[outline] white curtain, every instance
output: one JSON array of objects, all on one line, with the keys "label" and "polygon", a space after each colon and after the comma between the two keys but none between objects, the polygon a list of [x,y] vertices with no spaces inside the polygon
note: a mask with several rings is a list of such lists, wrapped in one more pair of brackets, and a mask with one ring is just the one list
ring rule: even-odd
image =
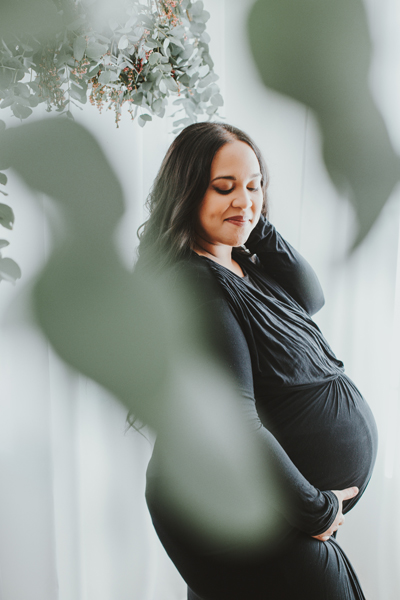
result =
[{"label": "white curtain", "polygon": [[[11,243],[7,253],[21,264],[24,279],[14,287],[3,282],[0,291],[1,328],[0,509],[0,599],[8,600],[185,600],[185,586],[156,538],[144,501],[144,476],[152,445],[151,435],[125,431],[125,411],[118,402],[92,382],[70,371],[59,361],[30,320],[26,299],[30,282],[48,256],[52,242],[43,209],[50,201],[36,202],[16,177],[11,175],[8,190],[16,216],[15,230],[6,237]],[[251,0],[209,0],[204,3],[211,14],[212,51],[225,100],[224,117],[253,136],[263,150],[271,175],[271,218],[283,235],[306,256],[318,273],[325,291],[326,305],[316,319],[337,355],[344,360],[347,370],[372,406],[380,432],[380,449],[375,473],[362,501],[348,517],[339,538],[356,569],[368,599],[397,600],[400,592],[399,570],[400,430],[400,310],[399,193],[397,189],[367,240],[348,261],[344,259],[354,229],[354,216],[347,202],[334,190],[321,161],[319,130],[313,117],[304,107],[263,88],[250,57],[244,31],[245,16]],[[144,220],[143,202],[172,137],[171,121],[157,119],[143,130],[125,118],[116,130],[111,113],[100,115],[90,106],[75,115],[99,140],[123,182],[128,208],[117,239],[123,261],[132,266],[138,225]],[[376,49],[370,81],[396,146],[400,151],[400,44],[397,33],[400,25],[400,4],[395,0],[367,1]]]}]

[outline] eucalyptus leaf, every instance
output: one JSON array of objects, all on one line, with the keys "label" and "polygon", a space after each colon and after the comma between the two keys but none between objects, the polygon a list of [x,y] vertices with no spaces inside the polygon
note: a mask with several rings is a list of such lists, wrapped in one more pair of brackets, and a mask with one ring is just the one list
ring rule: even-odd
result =
[{"label": "eucalyptus leaf", "polygon": [[4,99],[0,104],[0,107],[1,109],[6,108],[14,103],[14,96],[9,96],[9,97]]},{"label": "eucalyptus leaf", "polygon": [[13,228],[14,218],[14,214],[12,210],[8,205],[2,204],[0,202],[0,225],[1,225],[6,228],[11,230]]},{"label": "eucalyptus leaf", "polygon": [[192,21],[190,25],[190,28],[193,33],[197,36],[199,36],[205,31],[206,27],[207,26],[203,23]]},{"label": "eucalyptus leaf", "polygon": [[[279,93],[288,96],[310,108],[317,118],[322,139],[323,157],[328,173],[341,195],[346,181],[346,193],[353,205],[358,222],[358,230],[354,245],[360,243],[374,224],[400,178],[400,160],[380,110],[371,91],[370,75],[373,46],[365,4],[360,0],[320,0],[316,2],[298,2],[294,0],[280,0],[276,2],[257,0],[250,11],[247,25],[250,47],[259,72],[265,85]],[[294,50],[288,51],[288,42]]]},{"label": "eucalyptus leaf", "polygon": [[149,63],[152,65],[154,65],[161,60],[162,56],[161,54],[157,52],[153,52],[150,56],[149,59]]},{"label": "eucalyptus leaf", "polygon": [[32,109],[28,107],[18,103],[14,103],[11,107],[13,113],[17,118],[24,119],[29,117],[32,113]]},{"label": "eucalyptus leaf", "polygon": [[204,3],[201,1],[203,0],[198,0],[192,4],[189,10],[189,14],[194,17],[199,15],[203,12],[204,8]]},{"label": "eucalyptus leaf", "polygon": [[102,71],[98,79],[99,83],[104,84],[106,84],[110,82],[111,80],[111,72],[109,71],[104,71],[106,70]]},{"label": "eucalyptus leaf", "polygon": [[15,283],[17,279],[21,278],[21,269],[15,261],[10,258],[6,257],[7,258],[0,258],[0,278],[5,280],[11,283]]},{"label": "eucalyptus leaf", "polygon": [[165,82],[168,89],[173,92],[177,92],[179,89],[179,87],[175,80],[171,77],[169,77],[165,79]]},{"label": "eucalyptus leaf", "polygon": [[0,249],[8,246],[9,245],[9,241],[2,239],[0,239]]},{"label": "eucalyptus leaf", "polygon": [[166,94],[167,94],[168,90],[166,83],[164,78],[163,77],[159,83],[159,88],[161,93]]},{"label": "eucalyptus leaf", "polygon": [[20,82],[15,86],[15,89],[19,95],[25,98],[29,98],[31,94],[30,93],[29,87],[25,84]]},{"label": "eucalyptus leaf", "polygon": [[38,97],[34,95],[31,95],[29,98],[30,107],[35,108],[41,101],[42,100]]},{"label": "eucalyptus leaf", "polygon": [[152,29],[155,23],[154,17],[147,15],[142,15],[138,20],[148,28]]},{"label": "eucalyptus leaf", "polygon": [[7,184],[8,179],[5,173],[0,172],[0,184],[5,185]]},{"label": "eucalyptus leaf", "polygon": [[160,43],[153,39],[149,38],[145,41],[144,45],[148,48],[151,49],[158,48],[160,45]]},{"label": "eucalyptus leaf", "polygon": [[120,49],[124,49],[128,47],[129,43],[129,41],[126,35],[122,35],[118,43],[118,48]]},{"label": "eucalyptus leaf", "polygon": [[170,36],[169,39],[172,43],[180,48],[184,49],[184,47],[182,43],[178,38],[174,36]]},{"label": "eucalyptus leaf", "polygon": [[87,42],[86,44],[86,39],[82,36],[78,36],[75,40],[73,44],[73,54],[75,59],[79,62],[82,60],[85,53]]},{"label": "eucalyptus leaf", "polygon": [[212,115],[214,115],[216,112],[218,107],[216,106],[209,106],[206,110],[207,114]]},{"label": "eucalyptus leaf", "polygon": [[12,57],[10,58],[5,58],[3,61],[3,65],[9,68],[18,70],[19,69],[23,69],[23,64],[20,58]]},{"label": "eucalyptus leaf", "polygon": [[70,93],[69,91],[71,97],[78,101],[82,103],[85,103],[86,101],[86,95],[83,96],[81,92],[82,91],[77,88],[73,88],[71,85]]},{"label": "eucalyptus leaf", "polygon": [[87,46],[86,50],[86,54],[89,58],[98,59],[102,57],[107,51],[107,46],[101,44],[95,43],[91,43]]},{"label": "eucalyptus leaf", "polygon": [[197,73],[199,78],[203,78],[204,77],[208,74],[210,70],[209,65],[205,64],[207,65],[199,66],[197,69]]},{"label": "eucalyptus leaf", "polygon": [[172,69],[172,68],[170,64],[162,64],[161,66],[160,64],[160,69],[161,69],[163,73],[170,73]]},{"label": "eucalyptus leaf", "polygon": [[27,107],[30,107],[30,102],[29,98],[18,96],[14,96],[14,103],[20,105]]},{"label": "eucalyptus leaf", "polygon": [[183,118],[173,122],[173,125],[174,127],[185,126],[189,125],[191,123],[191,119],[187,117]]},{"label": "eucalyptus leaf", "polygon": [[211,88],[206,88],[204,92],[201,94],[201,98],[202,102],[208,102],[210,99],[212,95],[212,91]]},{"label": "eucalyptus leaf", "polygon": [[133,102],[135,104],[140,106],[142,104],[143,98],[143,94],[144,93],[140,92],[132,96]]},{"label": "eucalyptus leaf", "polygon": [[199,78],[199,75],[196,71],[190,78],[190,80],[189,87],[193,87]]},{"label": "eucalyptus leaf", "polygon": [[[162,107],[163,105],[163,100],[160,98],[159,98],[153,101],[152,108],[155,113],[158,113]],[[0,176],[1,178],[1,173]],[[1,179],[0,181],[1,183]]]},{"label": "eucalyptus leaf", "polygon": [[214,63],[209,53],[208,52],[204,52],[206,53],[203,53],[203,60],[212,70],[214,67]]},{"label": "eucalyptus leaf", "polygon": [[185,74],[179,77],[179,82],[186,87],[189,87],[190,85],[190,78],[185,72]]},{"label": "eucalyptus leaf", "polygon": [[71,89],[82,95],[86,94],[86,90],[81,83],[75,82],[71,82]]},{"label": "eucalyptus leaf", "polygon": [[198,88],[202,88],[206,87],[210,85],[214,82],[219,79],[218,75],[215,74],[215,73],[211,73],[209,74],[198,82]]},{"label": "eucalyptus leaf", "polygon": [[0,87],[6,89],[12,84],[14,75],[13,71],[0,66]]},{"label": "eucalyptus leaf", "polygon": [[204,31],[201,36],[200,39],[201,42],[208,45],[210,43],[211,39],[209,34],[205,31]]},{"label": "eucalyptus leaf", "polygon": [[222,95],[218,93],[218,94],[213,95],[211,99],[211,104],[216,107],[222,106],[224,105],[224,101]]},{"label": "eucalyptus leaf", "polygon": [[180,55],[181,58],[185,60],[188,60],[193,56],[194,46],[190,44],[184,48],[184,50]]},{"label": "eucalyptus leaf", "polygon": [[4,132],[6,129],[6,125],[4,121],[2,120],[0,120],[0,134]]}]

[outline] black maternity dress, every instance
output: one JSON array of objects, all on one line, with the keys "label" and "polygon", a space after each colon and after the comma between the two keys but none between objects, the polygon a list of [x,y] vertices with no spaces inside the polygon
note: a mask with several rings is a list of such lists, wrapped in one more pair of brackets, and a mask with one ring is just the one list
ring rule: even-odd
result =
[{"label": "black maternity dress", "polygon": [[343,363],[336,358],[316,324],[309,317],[323,306],[323,295],[315,274],[307,262],[286,242],[266,219],[262,217],[246,245],[252,256],[234,250],[234,257],[246,275],[242,278],[211,260],[194,254],[186,261],[200,285],[208,278],[217,283],[207,300],[224,333],[226,362],[236,376],[248,417],[260,425],[255,430],[277,470],[283,487],[291,501],[291,513],[282,515],[285,524],[280,545],[271,550],[270,546],[245,556],[205,549],[162,505],[157,494],[157,459],[152,459],[148,468],[146,498],[156,531],[167,552],[189,586],[188,599],[194,600],[360,600],[365,598],[351,564],[335,539],[323,542],[311,537],[328,530],[336,515],[339,501],[331,491],[356,486],[361,490],[356,497],[344,503],[344,512],[348,512],[360,498],[370,479],[377,451],[377,430],[371,411],[356,387],[344,372]]}]

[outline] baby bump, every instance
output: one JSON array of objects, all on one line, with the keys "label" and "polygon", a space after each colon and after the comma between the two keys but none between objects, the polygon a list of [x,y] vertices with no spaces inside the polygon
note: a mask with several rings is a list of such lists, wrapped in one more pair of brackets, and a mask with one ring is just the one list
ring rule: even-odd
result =
[{"label": "baby bump", "polygon": [[322,490],[341,489],[356,485],[362,493],[370,479],[377,451],[377,432],[374,417],[366,402],[351,380],[343,373],[328,381],[318,382],[311,386],[298,386],[294,388],[287,388],[272,397],[257,399],[257,407],[261,421],[275,436],[300,471],[312,485]]}]

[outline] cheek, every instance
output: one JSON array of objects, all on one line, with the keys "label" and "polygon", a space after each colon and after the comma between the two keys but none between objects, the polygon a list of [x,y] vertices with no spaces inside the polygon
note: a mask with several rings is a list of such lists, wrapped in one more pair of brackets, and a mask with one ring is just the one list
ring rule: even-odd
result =
[{"label": "cheek", "polygon": [[218,201],[213,198],[206,195],[199,209],[198,216],[198,223],[204,227],[212,225],[216,223],[216,221],[220,215],[221,211]]}]

